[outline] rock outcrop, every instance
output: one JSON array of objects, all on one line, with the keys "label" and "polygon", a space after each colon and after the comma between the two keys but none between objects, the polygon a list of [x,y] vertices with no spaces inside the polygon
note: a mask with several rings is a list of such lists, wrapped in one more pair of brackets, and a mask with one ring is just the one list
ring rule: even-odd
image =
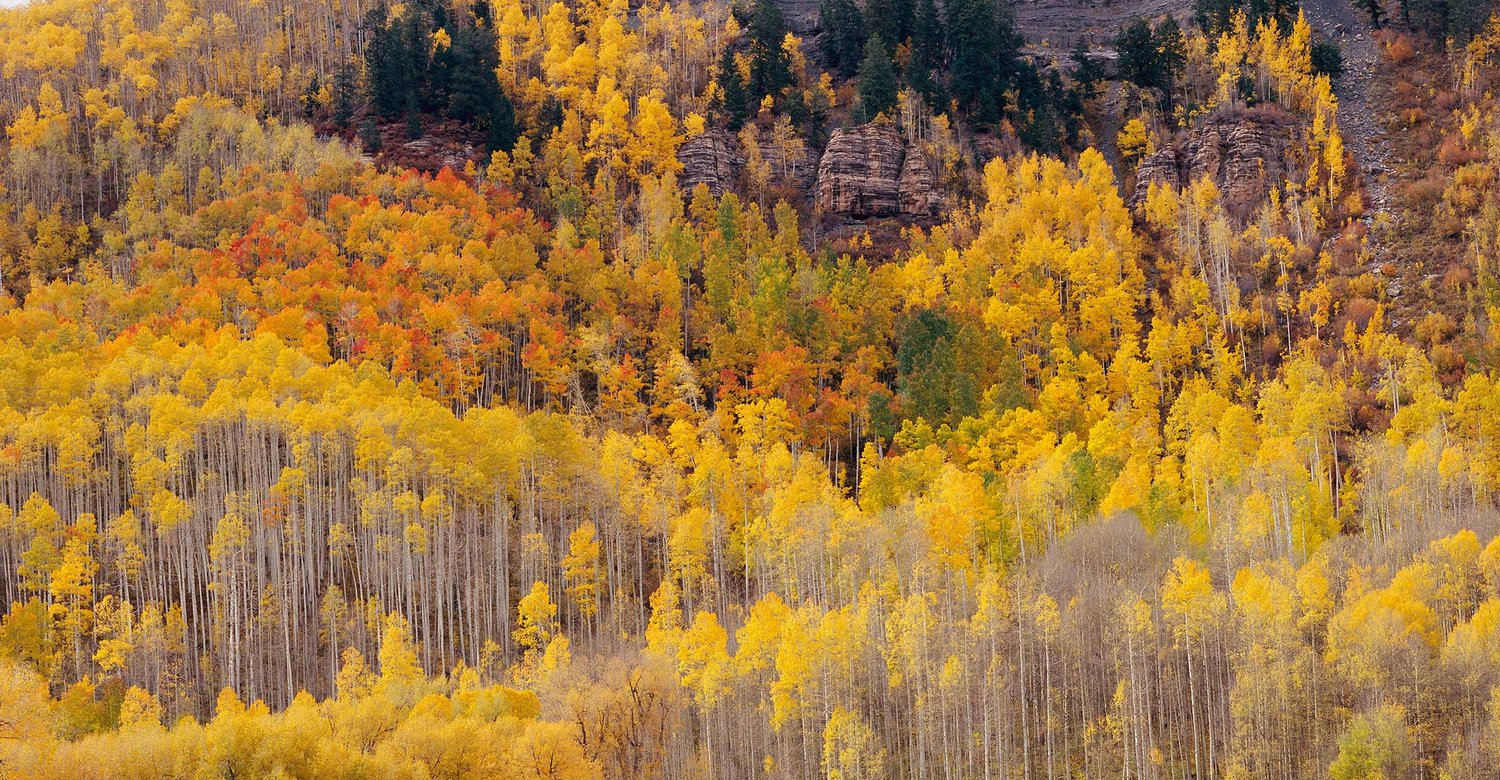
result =
[{"label": "rock outcrop", "polygon": [[1246,112],[1211,117],[1179,138],[1173,145],[1158,150],[1142,159],[1136,170],[1136,184],[1131,203],[1143,203],[1152,182],[1182,187],[1205,176],[1217,183],[1227,210],[1242,217],[1250,213],[1261,200],[1290,173],[1285,155],[1295,129],[1291,118],[1273,112]]},{"label": "rock outcrop", "polygon": [[[907,146],[894,124],[871,123],[834,131],[821,157],[808,151],[796,160],[783,160],[777,146],[763,133],[759,145],[760,158],[771,173],[771,190],[777,197],[800,198],[810,194],[818,213],[834,218],[857,219],[896,217],[924,219],[936,216],[944,202],[929,157],[919,146]],[[688,196],[701,183],[717,198],[734,191],[743,193],[750,156],[740,137],[721,129],[711,129],[692,137],[680,146],[676,156],[682,167],[678,184]]]},{"label": "rock outcrop", "polygon": [[824,215],[858,219],[901,216],[921,218],[932,216],[940,205],[935,179],[926,154],[916,147],[908,148],[896,127],[887,123],[870,123],[833,132],[819,162],[815,190],[815,201],[818,211]]},{"label": "rock outcrop", "polygon": [[1178,153],[1175,147],[1169,146],[1147,155],[1140,160],[1135,173],[1135,187],[1131,201],[1132,205],[1143,203],[1152,184],[1168,185],[1174,187],[1182,186],[1182,172]]},{"label": "rock outcrop", "polygon": [[922,218],[935,216],[941,205],[942,198],[936,187],[936,181],[928,155],[919,148],[909,147],[906,153],[897,187],[900,212],[903,216]]},{"label": "rock outcrop", "polygon": [[816,187],[816,203],[820,213],[858,218],[895,216],[900,213],[899,180],[905,155],[904,144],[896,127],[887,123],[870,123],[855,127],[834,130],[819,162]]},{"label": "rock outcrop", "polygon": [[726,130],[711,129],[692,137],[682,144],[677,153],[677,159],[683,166],[679,182],[682,192],[690,194],[698,184],[704,184],[716,198],[731,190],[738,173],[745,166],[745,159],[738,140]]}]

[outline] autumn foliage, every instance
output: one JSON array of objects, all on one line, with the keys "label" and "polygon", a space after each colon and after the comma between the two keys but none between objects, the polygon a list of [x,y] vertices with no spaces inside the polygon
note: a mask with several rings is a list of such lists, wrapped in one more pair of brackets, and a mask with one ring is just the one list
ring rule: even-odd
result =
[{"label": "autumn foliage", "polygon": [[[26,777],[354,777],[681,778],[1481,776],[1500,759],[1500,377],[1491,182],[1465,173],[1475,234],[1459,316],[1395,323],[1378,279],[1334,255],[1364,251],[1330,85],[1307,66],[1308,27],[1234,24],[1188,68],[1208,105],[1269,101],[1305,120],[1297,180],[1280,183],[1247,220],[1229,213],[1214,182],[1152,188],[1130,209],[1103,154],[1000,156],[984,166],[980,196],[929,228],[908,227],[889,260],[832,252],[794,205],[678,189],[676,150],[712,98],[710,70],[737,24],[725,9],[647,3],[627,30],[625,4],[494,4],[500,83],[529,127],[546,111],[557,121],[480,165],[432,174],[375,165],[296,118],[283,81],[304,86],[357,50],[337,36],[272,35],[297,8],[170,4],[160,19],[127,4],[51,4],[0,14],[3,109],[8,127],[0,253],[0,599],[0,767]],[[1462,146],[1478,166],[1495,147],[1495,129],[1471,119]],[[218,57],[171,48],[163,30],[203,47],[234,40]],[[1469,68],[1488,74],[1488,53],[1471,48]]]}]

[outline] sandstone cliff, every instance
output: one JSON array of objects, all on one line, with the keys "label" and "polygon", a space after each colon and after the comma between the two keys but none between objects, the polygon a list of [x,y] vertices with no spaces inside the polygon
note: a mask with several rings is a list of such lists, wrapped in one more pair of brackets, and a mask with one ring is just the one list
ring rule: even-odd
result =
[{"label": "sandstone cliff", "polygon": [[819,163],[816,190],[816,203],[821,213],[859,218],[894,216],[900,212],[898,184],[904,158],[904,145],[896,126],[884,123],[872,123],[851,128],[834,130]]},{"label": "sandstone cliff", "polygon": [[927,155],[915,147],[908,148],[895,126],[887,123],[871,123],[833,131],[818,165],[814,204],[823,215],[858,219],[901,216],[923,218],[934,215],[941,204]]},{"label": "sandstone cliff", "polygon": [[[773,195],[794,199],[809,197],[818,214],[843,219],[898,217],[924,219],[936,216],[945,202],[928,156],[920,147],[906,144],[894,124],[874,123],[834,130],[821,157],[807,151],[802,161],[785,160],[768,137],[760,143],[760,155],[771,173]],[[687,140],[678,150],[677,157],[682,166],[678,184],[687,196],[701,183],[717,198],[729,192],[744,193],[748,156],[740,138],[722,129],[710,129]]]},{"label": "sandstone cliff", "polygon": [[1218,185],[1227,209],[1237,216],[1246,217],[1275,186],[1279,185],[1291,172],[1286,155],[1297,127],[1285,115],[1270,111],[1251,111],[1210,117],[1169,145],[1142,159],[1135,173],[1136,182],[1131,201],[1135,206],[1143,201],[1152,182],[1182,187],[1202,177],[1208,177]]},{"label": "sandstone cliff", "polygon": [[692,137],[682,144],[677,153],[678,160],[683,166],[679,182],[682,193],[689,195],[698,184],[704,184],[716,198],[733,189],[733,183],[745,164],[745,159],[737,139],[724,129],[712,129]]}]

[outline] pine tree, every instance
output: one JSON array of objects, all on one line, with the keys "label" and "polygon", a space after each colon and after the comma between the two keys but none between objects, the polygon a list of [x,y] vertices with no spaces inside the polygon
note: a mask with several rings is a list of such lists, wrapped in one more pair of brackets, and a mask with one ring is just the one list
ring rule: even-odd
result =
[{"label": "pine tree", "polygon": [[1383,26],[1384,20],[1384,11],[1380,0],[1354,0],[1354,6],[1358,9],[1363,10],[1369,17],[1372,28],[1379,29]]},{"label": "pine tree", "polygon": [[913,68],[930,71],[938,68],[942,65],[944,33],[941,17],[933,0],[919,0],[915,14],[911,36]]},{"label": "pine tree", "polygon": [[303,101],[303,118],[310,120],[314,119],[318,111],[319,106],[318,99],[318,94],[322,89],[320,80],[318,74],[314,73],[304,94]]},{"label": "pine tree", "polygon": [[783,88],[791,84],[791,74],[787,55],[782,45],[787,33],[783,17],[773,0],[757,0],[753,10],[749,30],[751,63],[749,85],[749,96],[756,101],[765,96],[779,97]]},{"label": "pine tree", "polygon": [[1069,74],[1075,83],[1078,94],[1085,100],[1091,99],[1097,95],[1100,82],[1105,78],[1105,72],[1098,59],[1092,55],[1083,40],[1079,38],[1071,54],[1074,65]]},{"label": "pine tree", "polygon": [[820,16],[822,27],[822,47],[829,68],[844,78],[853,77],[863,57],[863,51],[867,35],[864,18],[858,6],[851,0],[823,0],[820,6]]},{"label": "pine tree", "polygon": [[744,81],[740,73],[731,49],[726,48],[721,56],[718,71],[717,81],[719,87],[718,98],[726,123],[730,130],[737,131],[749,115],[748,98]]},{"label": "pine tree", "polygon": [[933,73],[942,67],[944,56],[944,32],[940,15],[933,0],[919,0],[914,19],[911,37],[911,59],[906,79],[933,105],[940,105],[946,102],[942,99],[940,80],[933,77]]},{"label": "pine tree", "polygon": [[458,27],[451,36],[452,67],[447,110],[448,116],[457,119],[476,122],[486,134],[486,145],[490,151],[511,149],[519,134],[513,104],[500,87],[496,74],[498,64],[498,50],[495,34],[488,22],[488,7],[478,3],[475,7],[475,17],[469,24]]},{"label": "pine tree", "polygon": [[375,115],[371,114],[360,124],[360,145],[365,148],[365,154],[380,154],[381,147],[380,124],[375,121]]},{"label": "pine tree", "polygon": [[947,25],[952,56],[950,69],[953,94],[961,106],[972,111],[975,119],[981,122],[995,122],[1001,117],[1003,94],[1016,71],[1020,42],[1009,16],[1001,13],[990,0],[954,0],[947,5]]},{"label": "pine tree", "polygon": [[886,43],[887,47],[893,47],[899,40],[900,24],[894,4],[894,0],[865,0],[864,13],[865,24],[868,35],[871,40],[878,39]]},{"label": "pine tree", "polygon": [[1144,88],[1149,88],[1155,85],[1156,59],[1156,44],[1150,25],[1145,19],[1139,17],[1134,19],[1117,34],[1112,44],[1117,54],[1117,78],[1133,83]]},{"label": "pine tree", "polygon": [[334,85],[333,106],[333,120],[339,128],[348,128],[352,120],[355,109],[356,94],[358,89],[354,69],[350,63],[345,62],[338,69]]},{"label": "pine tree", "polygon": [[892,48],[898,45],[908,42],[914,32],[914,23],[916,12],[916,3],[912,0],[890,0],[892,9],[895,19],[894,37],[891,44]]},{"label": "pine tree", "polygon": [[1178,75],[1186,65],[1186,42],[1181,29],[1175,18],[1169,14],[1157,24],[1153,34],[1156,66],[1155,85],[1162,90],[1166,108],[1171,111]]},{"label": "pine tree", "polygon": [[859,73],[859,93],[861,110],[866,120],[872,120],[882,113],[889,117],[893,115],[898,96],[895,70],[882,40],[877,37],[871,37]]}]

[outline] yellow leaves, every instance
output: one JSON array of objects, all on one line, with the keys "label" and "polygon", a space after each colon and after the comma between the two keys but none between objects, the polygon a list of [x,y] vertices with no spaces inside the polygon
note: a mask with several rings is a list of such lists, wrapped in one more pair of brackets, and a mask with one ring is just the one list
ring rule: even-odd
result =
[{"label": "yellow leaves", "polygon": [[[900,267],[901,286],[905,292],[902,298],[903,311],[917,311],[933,307],[944,294],[944,278],[939,265],[929,258],[926,253],[918,252],[907,257]],[[957,250],[949,249],[946,261],[950,263],[956,263],[958,256]]]},{"label": "yellow leaves", "polygon": [[418,687],[425,679],[423,669],[418,657],[409,622],[399,613],[391,612],[384,619],[379,651],[380,673],[378,687],[391,697],[409,702],[415,699]]},{"label": "yellow leaves", "polygon": [[936,483],[917,499],[914,510],[919,520],[924,524],[933,574],[939,575],[948,570],[967,578],[971,577],[976,558],[975,535],[977,530],[990,528],[994,522],[988,496],[984,490],[983,479],[977,474],[948,465],[944,467]]},{"label": "yellow leaves", "polygon": [[1203,632],[1217,625],[1226,606],[1224,595],[1215,589],[1208,570],[1192,559],[1177,557],[1163,582],[1160,593],[1163,612],[1179,645],[1185,646],[1196,641]]},{"label": "yellow leaves", "polygon": [[61,96],[51,82],[44,82],[38,92],[35,109],[28,105],[22,108],[6,131],[12,147],[12,157],[20,150],[47,149],[61,152],[66,143],[70,124],[70,115],[64,108]]},{"label": "yellow leaves", "polygon": [[790,722],[801,715],[815,679],[814,653],[806,622],[808,618],[805,610],[799,610],[788,617],[780,626],[779,640],[775,656],[775,668],[778,675],[770,688],[771,711],[770,724],[778,733]]},{"label": "yellow leaves", "polygon": [[133,726],[156,726],[161,724],[163,713],[163,707],[155,696],[139,687],[133,685],[125,692],[120,711],[120,724],[122,728],[129,728]]},{"label": "yellow leaves", "polygon": [[557,605],[552,601],[546,583],[538,581],[533,583],[529,593],[518,602],[516,627],[512,634],[514,641],[525,651],[539,651],[548,644],[557,631]]},{"label": "yellow leaves", "polygon": [[93,579],[98,567],[85,541],[75,535],[65,543],[60,564],[51,572],[49,592],[55,602],[54,606],[67,605],[70,610],[92,607]]},{"label": "yellow leaves", "polygon": [[886,755],[879,736],[858,714],[838,705],[829,717],[823,733],[823,768],[827,780],[870,780],[887,776],[884,767]]},{"label": "yellow leaves", "polygon": [[737,674],[744,676],[760,674],[772,668],[780,639],[782,626],[792,611],[779,595],[772,591],[751,606],[748,617],[736,634],[737,649],[734,660]]},{"label": "yellow leaves", "polygon": [[1408,654],[1426,656],[1441,642],[1436,615],[1428,603],[1433,596],[1434,580],[1430,563],[1415,563],[1400,570],[1387,587],[1370,591],[1346,600],[1346,605],[1329,620],[1326,660],[1337,668],[1353,683],[1363,685],[1374,684],[1393,667],[1409,664]]},{"label": "yellow leaves", "polygon": [[562,635],[556,635],[549,641],[543,654],[538,669],[544,674],[549,675],[567,669],[572,660],[571,645],[567,637]]},{"label": "yellow leaves", "polygon": [[732,671],[732,662],[727,650],[727,633],[713,613],[700,611],[695,616],[693,623],[683,634],[677,650],[676,659],[682,686],[691,693],[698,705],[706,711],[712,711],[727,689]]},{"label": "yellow leaves", "polygon": [[1154,152],[1154,145],[1146,125],[1138,116],[1127,121],[1117,135],[1116,144],[1122,157],[1133,163]]},{"label": "yellow leaves", "polygon": [[1138,263],[1140,241],[1132,232],[1132,219],[1115,189],[1110,168],[1099,153],[1090,150],[1081,155],[1075,169],[1059,161],[1031,156],[1012,163],[997,159],[986,166],[985,177],[989,202],[981,216],[980,235],[964,254],[963,268],[949,277],[949,295],[984,296],[985,322],[1018,348],[1032,347],[1045,353],[1051,341],[1051,325],[1061,322],[1083,350],[1096,355],[1113,354],[1119,337],[1137,332],[1140,324],[1124,313],[1135,310],[1144,283]]},{"label": "yellow leaves", "polygon": [[1491,597],[1478,607],[1469,620],[1456,626],[1448,636],[1442,652],[1444,662],[1457,668],[1470,676],[1500,668],[1500,599]]},{"label": "yellow leaves", "polygon": [[629,147],[637,169],[642,173],[674,173],[682,168],[676,157],[677,148],[683,137],[677,133],[675,120],[658,90],[637,100],[633,145]]},{"label": "yellow leaves", "polygon": [[342,651],[340,668],[335,681],[335,692],[340,701],[351,701],[361,699],[369,695],[376,682],[375,673],[369,669],[363,654],[352,646]]},{"label": "yellow leaves", "polygon": [[1298,618],[1296,593],[1289,579],[1290,569],[1284,567],[1245,567],[1237,573],[1231,588],[1235,609],[1239,613],[1241,629],[1248,639],[1252,652],[1264,654],[1272,659],[1287,660],[1281,655],[1291,651],[1297,641]]}]

